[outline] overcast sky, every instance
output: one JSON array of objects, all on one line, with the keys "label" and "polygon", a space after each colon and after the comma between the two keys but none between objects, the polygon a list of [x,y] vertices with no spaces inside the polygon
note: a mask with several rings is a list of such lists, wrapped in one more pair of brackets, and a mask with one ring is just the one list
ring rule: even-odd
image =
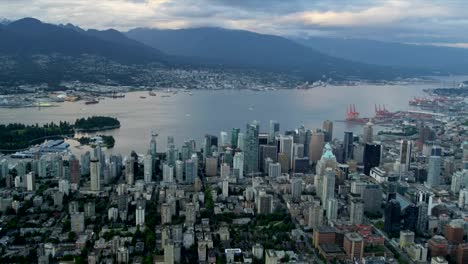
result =
[{"label": "overcast sky", "polygon": [[296,37],[317,36],[350,37],[414,43],[446,43],[450,45],[468,45],[468,0],[314,0],[0,0],[0,17],[12,20],[27,17],[34,17],[49,23],[70,23],[86,28],[126,30],[137,27],[178,28],[212,26],[249,30],[257,32]]}]

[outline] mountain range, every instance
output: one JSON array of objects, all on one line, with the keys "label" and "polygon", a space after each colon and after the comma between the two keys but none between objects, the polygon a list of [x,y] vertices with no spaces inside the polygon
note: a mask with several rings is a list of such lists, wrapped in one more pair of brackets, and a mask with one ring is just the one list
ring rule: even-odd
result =
[{"label": "mountain range", "polygon": [[148,47],[136,41],[129,39],[119,32],[115,30],[98,31],[96,30],[81,31],[76,29],[44,23],[36,19],[30,18],[25,18],[0,27],[0,54],[20,56],[28,56],[38,54],[52,54],[56,53],[68,56],[77,56],[83,54],[92,54],[102,56],[123,63],[147,63],[155,61],[164,61],[165,55],[161,52],[153,48]]},{"label": "mountain range", "polygon": [[[465,73],[468,65],[468,50],[462,49],[380,42],[364,40],[312,38],[300,40],[240,30],[232,30],[220,28],[196,28],[173,30],[138,28],[125,32],[110,29],[106,30],[84,29],[72,24],[63,24],[57,25],[45,23],[33,18],[25,18],[19,20],[0,24],[0,55],[5,63],[0,62],[0,85],[24,83],[25,81],[42,82],[49,80],[59,81],[65,79],[88,80],[92,81],[115,78],[116,73],[121,83],[133,79],[133,74],[143,71],[147,65],[172,68],[183,67],[198,67],[217,69],[249,69],[290,74],[311,81],[328,78],[336,80],[363,79],[373,80],[447,73]],[[47,60],[40,59],[36,56],[46,56]]]},{"label": "mountain range", "polygon": [[297,39],[296,41],[301,44],[328,55],[369,64],[398,67],[404,67],[424,69],[430,71],[443,73],[462,74],[466,74],[468,66],[468,49],[418,44],[410,44],[386,42],[371,40],[360,39],[328,38],[312,37],[305,39]]},{"label": "mountain range", "polygon": [[278,71],[301,75],[310,79],[319,79],[325,76],[337,79],[356,78],[379,79],[406,73],[389,67],[381,67],[347,60],[327,55],[283,37],[278,36],[261,34],[240,30],[231,30],[220,28],[200,28],[173,30],[139,28],[127,31],[126,36],[171,55],[195,59],[200,63],[211,65],[223,65],[233,67],[247,67],[271,71]]}]

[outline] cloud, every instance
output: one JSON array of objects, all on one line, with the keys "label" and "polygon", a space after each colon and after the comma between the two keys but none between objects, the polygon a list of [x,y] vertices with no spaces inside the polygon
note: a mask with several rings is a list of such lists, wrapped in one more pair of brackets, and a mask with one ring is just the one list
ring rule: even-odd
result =
[{"label": "cloud", "polygon": [[344,27],[367,26],[376,26],[387,25],[402,21],[406,19],[442,17],[449,17],[452,13],[445,8],[432,5],[428,2],[416,2],[391,0],[385,2],[381,5],[371,6],[361,10],[355,11],[342,11],[338,12],[334,11],[305,11],[286,15],[281,19],[286,23],[291,22],[302,23],[306,25],[323,26],[337,26]]},{"label": "cloud", "polygon": [[423,44],[428,44],[436,46],[452,47],[459,48],[468,48],[468,42],[466,43],[425,43]]},{"label": "cloud", "polygon": [[467,43],[468,37],[465,33],[468,27],[468,21],[464,12],[466,5],[464,0],[352,0],[224,0],[58,0],[0,0],[0,17],[15,19],[26,17],[34,17],[50,23],[72,23],[84,28],[106,29],[111,28],[126,30],[137,27],[177,28],[209,26],[214,26],[250,30],[255,32],[297,37],[310,35],[363,38],[408,42],[445,43]]}]

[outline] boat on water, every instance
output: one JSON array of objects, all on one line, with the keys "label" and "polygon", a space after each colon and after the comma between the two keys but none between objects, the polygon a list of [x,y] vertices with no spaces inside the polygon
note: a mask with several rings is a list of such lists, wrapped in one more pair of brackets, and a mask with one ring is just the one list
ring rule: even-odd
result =
[{"label": "boat on water", "polygon": [[71,95],[73,96],[68,96],[63,100],[70,102],[75,102],[79,100],[79,96],[75,96]]},{"label": "boat on water", "polygon": [[39,102],[35,104],[35,106],[40,107],[57,107],[57,105],[56,104],[52,104],[48,102]]},{"label": "boat on water", "polygon": [[149,91],[149,96],[156,96],[156,93],[152,92],[154,91]]},{"label": "boat on water", "polygon": [[146,99],[146,97],[144,96],[140,96],[141,99]]},{"label": "boat on water", "polygon": [[326,87],[327,85],[327,83],[322,81],[317,81],[312,83],[306,82],[302,84],[297,86],[296,89],[302,89],[306,90],[307,89],[311,89],[319,87]]},{"label": "boat on water", "polygon": [[160,97],[170,97],[170,95],[163,95]]},{"label": "boat on water", "polygon": [[86,106],[87,105],[92,104],[98,104],[99,102],[99,100],[93,99],[91,100],[85,101]]},{"label": "boat on water", "polygon": [[124,98],[125,96],[125,94],[118,94],[114,93],[114,95],[113,93],[111,97],[114,99],[119,98]]}]

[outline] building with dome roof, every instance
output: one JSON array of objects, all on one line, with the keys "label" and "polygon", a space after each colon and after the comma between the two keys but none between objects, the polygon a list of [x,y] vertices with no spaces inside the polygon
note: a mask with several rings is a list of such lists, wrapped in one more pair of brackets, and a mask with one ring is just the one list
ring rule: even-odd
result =
[{"label": "building with dome roof", "polygon": [[[329,173],[332,173],[334,176],[334,173],[338,165],[338,163],[334,154],[333,154],[331,145],[327,142],[324,147],[322,155],[316,166],[316,174],[314,180],[314,187],[315,185],[317,195],[324,201],[322,198],[323,198],[323,184],[325,172],[329,169]],[[328,182],[332,182],[330,180],[329,178]]]}]

